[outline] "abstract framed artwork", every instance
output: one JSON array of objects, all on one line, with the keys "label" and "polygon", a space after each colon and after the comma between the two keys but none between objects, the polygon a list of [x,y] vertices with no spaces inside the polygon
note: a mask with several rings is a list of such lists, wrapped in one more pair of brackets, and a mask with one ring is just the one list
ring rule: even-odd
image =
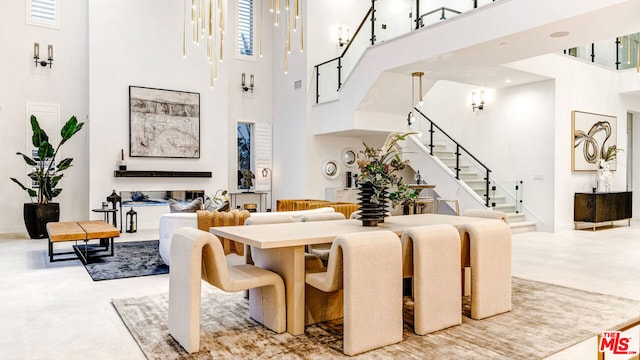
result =
[{"label": "abstract framed artwork", "polygon": [[[573,110],[572,115],[572,171],[596,171],[598,167],[596,163],[598,159],[605,158],[608,151],[617,149],[617,118],[614,116],[597,114]],[[616,161],[613,161],[609,164],[610,170],[616,170]]]},{"label": "abstract framed artwork", "polygon": [[130,86],[129,90],[130,106],[130,157],[189,158],[200,158],[200,93]]}]

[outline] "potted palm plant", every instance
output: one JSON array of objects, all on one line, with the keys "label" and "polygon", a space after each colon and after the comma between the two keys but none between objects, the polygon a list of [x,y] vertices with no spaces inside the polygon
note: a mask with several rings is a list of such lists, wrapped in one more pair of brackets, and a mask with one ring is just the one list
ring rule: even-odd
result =
[{"label": "potted palm plant", "polygon": [[63,126],[60,133],[60,143],[55,147],[49,141],[48,135],[40,126],[35,115],[31,115],[30,119],[32,130],[32,144],[37,150],[37,157],[32,158],[20,152],[15,153],[22,156],[26,164],[33,167],[33,171],[28,174],[33,186],[27,187],[14,177],[9,178],[28,193],[33,202],[24,204],[23,213],[26,228],[31,238],[37,239],[47,237],[46,223],[59,221],[59,204],[50,201],[61,193],[62,189],[57,186],[63,176],[62,172],[70,167],[73,160],[72,158],[66,158],[56,163],[55,159],[61,146],[82,129],[84,123],[79,123],[74,115]]}]

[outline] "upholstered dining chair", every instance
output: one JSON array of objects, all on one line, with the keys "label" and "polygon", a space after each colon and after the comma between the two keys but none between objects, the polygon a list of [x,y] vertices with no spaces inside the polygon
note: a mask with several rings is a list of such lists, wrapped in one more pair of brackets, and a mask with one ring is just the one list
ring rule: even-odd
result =
[{"label": "upholstered dining chair", "polygon": [[286,331],[286,309],[284,284],[282,278],[276,273],[250,265],[228,266],[221,242],[215,235],[197,229],[185,227],[174,232],[171,245],[171,259],[169,293],[169,318],[168,324],[169,332],[188,353],[199,352],[200,340],[200,321],[201,279],[216,287],[228,292],[236,292],[251,289],[251,300],[262,306],[250,306],[250,317],[277,333]]},{"label": "upholstered dining chair", "polygon": [[461,240],[461,264],[464,272],[464,267],[471,267],[471,319],[481,319],[498,314],[510,311],[512,307],[511,300],[512,291],[511,278],[511,253],[512,241],[510,228],[507,224],[499,220],[489,219],[485,221],[476,221],[461,225],[458,229]]},{"label": "upholstered dining chair", "polygon": [[[273,215],[262,217],[250,217],[245,221],[245,225],[275,224],[280,223],[291,223],[295,222],[293,217],[288,214],[280,214],[274,213]],[[320,258],[314,255],[305,252],[305,266],[308,271],[313,270],[320,271],[324,266]],[[246,263],[253,264],[253,261],[251,253],[252,251],[250,246],[248,246],[245,252],[246,258],[245,256]]]},{"label": "upholstered dining chair", "polygon": [[[330,213],[309,214],[302,217],[301,222],[321,221],[340,220],[344,220],[346,216],[342,213],[338,212]],[[331,246],[331,242],[326,244],[307,245],[307,252],[320,258],[325,265],[328,260],[329,254]]]},{"label": "upholstered dining chair", "polygon": [[457,325],[462,324],[461,285],[460,269],[461,265],[461,252],[460,234],[454,226],[445,224],[415,227],[405,230],[401,238],[403,265],[403,278],[412,277],[414,308],[414,332],[419,335],[423,335]]},{"label": "upholstered dining chair", "polygon": [[462,216],[487,218],[500,220],[508,224],[508,219],[506,213],[501,211],[485,209],[468,209],[463,211]]},{"label": "upholstered dining chair", "polygon": [[401,245],[397,235],[387,230],[356,233],[339,236],[333,242],[326,272],[306,273],[306,284],[326,293],[334,293],[343,290],[343,296],[341,300],[344,307],[344,331],[343,352],[347,355],[353,355],[402,341],[403,322],[402,311],[402,278]]}]

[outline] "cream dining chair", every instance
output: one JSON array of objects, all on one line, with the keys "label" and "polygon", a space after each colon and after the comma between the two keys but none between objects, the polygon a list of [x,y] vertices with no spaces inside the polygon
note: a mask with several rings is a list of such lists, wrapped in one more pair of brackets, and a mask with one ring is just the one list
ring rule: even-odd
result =
[{"label": "cream dining chair", "polygon": [[284,284],[282,278],[276,273],[250,265],[228,266],[221,242],[215,235],[193,228],[184,227],[177,230],[172,237],[171,250],[172,265],[170,269],[168,326],[170,335],[189,353],[198,352],[200,345],[200,323],[201,279],[227,292],[251,291],[251,300],[262,306],[250,306],[250,317],[278,334],[286,331],[286,309]]},{"label": "cream dining chair", "polygon": [[[344,220],[345,218],[344,213],[335,212],[333,213],[309,214],[302,217],[301,222],[323,221],[338,220]],[[325,265],[328,260],[329,254],[331,246],[331,243],[322,244],[308,245],[307,252],[320,258]]]},{"label": "cream dining chair", "polygon": [[412,285],[414,305],[414,332],[419,335],[423,335],[457,325],[462,324],[461,285],[460,269],[461,265],[461,252],[460,234],[454,226],[445,224],[410,228],[403,232],[402,239],[403,277],[412,279]]},{"label": "cream dining chair", "polygon": [[343,299],[333,299],[334,303],[329,303],[325,306],[344,306],[344,331],[343,352],[347,355],[354,355],[402,341],[403,336],[401,244],[396,234],[386,230],[379,231],[355,233],[339,236],[333,241],[326,272],[306,273],[306,284],[325,293],[343,293]]}]

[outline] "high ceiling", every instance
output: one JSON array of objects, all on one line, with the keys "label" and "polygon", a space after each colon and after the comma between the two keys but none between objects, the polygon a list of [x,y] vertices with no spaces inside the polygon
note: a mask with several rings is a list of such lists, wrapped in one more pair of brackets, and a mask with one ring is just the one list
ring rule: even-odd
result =
[{"label": "high ceiling", "polygon": [[[598,41],[613,39],[617,36],[640,32],[640,21],[637,16],[640,12],[640,0],[627,1],[601,1],[601,3],[612,3],[597,9],[577,14],[505,36],[498,37],[435,56],[430,57],[392,68],[380,75],[371,91],[366,95],[358,109],[361,110],[400,113],[407,109],[406,99],[410,96],[410,87],[404,87],[398,91],[398,86],[391,86],[399,81],[410,82],[408,75],[416,71],[424,71],[426,86],[430,86],[437,80],[447,80],[490,88],[499,88],[524,84],[542,80],[547,78],[537,74],[520,71],[504,65],[512,62],[541,55],[557,52],[570,48]],[[430,31],[430,28],[423,28],[397,41],[419,41],[420,33]],[[484,26],[500,26],[499,22],[485,19]],[[468,13],[460,16],[481,16],[484,14],[474,14]],[[539,1],[540,6],[551,1]],[[637,91],[628,94],[637,96]],[[501,6],[498,2],[490,6]],[[447,21],[458,21],[454,18]],[[484,24],[481,19],[478,24]]]}]

